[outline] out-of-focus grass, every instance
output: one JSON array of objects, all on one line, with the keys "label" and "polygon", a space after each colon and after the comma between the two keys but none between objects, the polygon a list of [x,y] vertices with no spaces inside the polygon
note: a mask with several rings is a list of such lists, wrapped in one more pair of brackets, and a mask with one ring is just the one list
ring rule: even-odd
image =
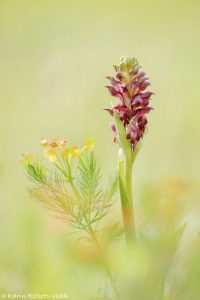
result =
[{"label": "out-of-focus grass", "polygon": [[[77,289],[72,287],[77,284],[83,299],[89,297],[90,288],[98,285],[98,272],[80,264],[72,268],[71,252],[67,237],[63,235],[63,230],[51,221],[46,222],[46,213],[30,200],[26,191],[27,185],[19,160],[22,152],[37,152],[40,137],[66,136],[71,143],[81,144],[85,137],[91,136],[96,139],[96,149],[106,175],[116,168],[116,147],[112,143],[112,134],[108,126],[109,117],[102,109],[108,106],[110,99],[105,88],[105,76],[113,72],[111,65],[118,61],[119,57],[124,54],[136,55],[152,81],[152,89],[156,94],[152,102],[155,110],[149,117],[149,133],[145,138],[144,145],[137,159],[134,170],[134,185],[137,219],[138,225],[150,241],[146,247],[142,244],[135,256],[135,282],[139,299],[145,299],[145,292],[153,291],[160,273],[153,262],[167,262],[166,256],[157,259],[158,251],[150,251],[151,247],[165,247],[165,243],[172,243],[165,230],[175,220],[181,219],[180,212],[189,219],[188,235],[192,241],[196,241],[198,224],[194,211],[198,211],[199,190],[199,159],[198,154],[200,150],[199,127],[199,91],[198,87],[200,42],[199,35],[199,1],[127,1],[67,1],[12,1],[0,0],[0,100],[1,104],[0,135],[0,203],[1,207],[0,286],[1,291],[68,291],[73,294]],[[192,261],[187,270],[189,281],[185,277],[186,299],[198,299],[199,291],[195,280],[199,273],[199,257],[195,254],[187,259]],[[138,262],[157,272],[145,290],[142,286],[149,276]],[[167,178],[179,178],[180,185],[169,180],[163,180]],[[182,248],[186,247],[189,254],[189,243],[185,237]],[[163,223],[163,238],[159,233]],[[182,194],[176,194],[177,186]],[[183,286],[180,282],[180,291]]]}]

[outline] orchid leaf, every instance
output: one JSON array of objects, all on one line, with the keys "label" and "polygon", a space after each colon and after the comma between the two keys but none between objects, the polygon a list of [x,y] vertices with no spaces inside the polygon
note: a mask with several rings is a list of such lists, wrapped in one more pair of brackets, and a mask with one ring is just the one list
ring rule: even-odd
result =
[{"label": "orchid leaf", "polygon": [[114,111],[114,116],[116,128],[118,135],[120,146],[122,147],[124,154],[128,159],[132,160],[132,150],[130,141],[128,140],[126,136],[126,132],[122,122],[119,117],[117,113],[115,112]]}]

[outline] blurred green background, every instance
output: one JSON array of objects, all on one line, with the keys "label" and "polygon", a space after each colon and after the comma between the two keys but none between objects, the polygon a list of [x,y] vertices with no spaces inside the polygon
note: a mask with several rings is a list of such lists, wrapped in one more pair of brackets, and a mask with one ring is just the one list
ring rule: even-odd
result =
[{"label": "blurred green background", "polygon": [[135,193],[139,196],[139,187],[146,182],[158,182],[166,178],[181,178],[181,180],[198,183],[200,173],[199,158],[200,149],[199,126],[199,76],[200,62],[199,57],[200,49],[199,18],[200,2],[196,0],[184,1],[160,1],[156,0],[146,1],[111,1],[25,0],[0,0],[0,153],[0,205],[1,209],[0,286],[1,290],[29,290],[48,289],[62,290],[65,285],[65,279],[68,275],[64,265],[67,260],[67,256],[60,232],[45,219],[45,211],[30,200],[27,191],[28,184],[19,161],[22,153],[40,153],[39,144],[41,138],[66,137],[69,143],[81,145],[87,136],[96,139],[96,150],[106,177],[116,169],[117,147],[112,142],[112,133],[108,125],[111,120],[109,116],[103,109],[109,106],[111,98],[105,88],[106,82],[105,76],[114,74],[113,64],[118,63],[119,57],[126,54],[136,56],[153,84],[151,90],[157,94],[153,97],[152,104],[155,109],[149,116],[149,130],[134,169]]}]

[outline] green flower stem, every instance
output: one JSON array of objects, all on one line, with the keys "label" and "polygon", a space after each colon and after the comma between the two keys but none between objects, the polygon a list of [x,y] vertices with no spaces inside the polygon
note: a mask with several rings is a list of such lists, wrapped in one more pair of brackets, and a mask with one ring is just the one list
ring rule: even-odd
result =
[{"label": "green flower stem", "polygon": [[132,206],[132,162],[131,162],[127,159],[125,157],[124,164],[124,171],[125,175],[124,173],[126,188],[127,194],[130,201],[130,206]]},{"label": "green flower stem", "polygon": [[120,149],[119,152],[119,183],[120,193],[122,212],[123,221],[125,233],[127,244],[128,246],[132,245],[135,239],[135,233],[134,214],[133,207],[132,178],[132,171],[133,161],[128,159],[124,154],[122,159],[122,149]]},{"label": "green flower stem", "polygon": [[116,128],[118,134],[119,142],[118,165],[119,183],[120,195],[123,221],[126,239],[128,245],[132,245],[135,239],[136,234],[135,233],[134,215],[133,206],[132,178],[132,170],[134,161],[140,147],[139,147],[133,151],[130,142],[126,137],[126,132],[123,124],[116,113],[114,113],[114,116]]}]

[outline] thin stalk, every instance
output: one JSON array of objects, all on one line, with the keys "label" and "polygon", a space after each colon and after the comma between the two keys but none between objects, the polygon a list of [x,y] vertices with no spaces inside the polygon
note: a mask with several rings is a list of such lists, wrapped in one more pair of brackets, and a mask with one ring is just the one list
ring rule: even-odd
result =
[{"label": "thin stalk", "polygon": [[[105,271],[107,275],[110,280],[113,290],[116,296],[116,300],[120,300],[119,292],[118,291],[116,286],[115,281],[109,268],[106,261],[103,250],[102,249],[96,236],[96,234],[91,225],[90,222],[85,214],[83,214],[83,218],[85,219],[87,229],[86,230],[89,235],[93,241],[102,259],[103,266]],[[73,182],[73,179],[70,181],[69,182],[77,198],[81,197],[80,196],[79,192]]]},{"label": "thin stalk", "polygon": [[112,285],[113,290],[116,296],[116,299],[119,300],[120,300],[120,296],[118,290],[116,286],[115,281],[110,270],[108,266],[105,258],[104,253],[101,247],[94,231],[91,225],[89,223],[88,226],[88,232],[92,240],[93,240],[100,255],[102,260],[103,266]]},{"label": "thin stalk", "polygon": [[122,214],[126,239],[128,245],[132,245],[135,239],[135,230],[134,221],[133,206],[132,202],[133,198],[132,191],[132,172],[133,162],[136,156],[137,152],[132,152],[132,147],[130,142],[127,138],[127,134],[123,124],[120,119],[118,113],[114,111],[115,124],[119,141],[119,152],[118,156],[119,160],[119,183],[121,203],[122,210]]},{"label": "thin stalk", "polygon": [[131,208],[133,205],[132,200],[133,196],[132,185],[132,164],[125,156],[124,163],[124,174],[126,189],[128,198],[129,198]]},{"label": "thin stalk", "polygon": [[126,239],[127,244],[128,246],[132,245],[135,239],[135,226],[134,222],[133,201],[132,180],[132,174],[133,160],[123,154],[122,156],[122,151],[119,151],[119,181],[120,193],[122,212],[123,221]]}]

